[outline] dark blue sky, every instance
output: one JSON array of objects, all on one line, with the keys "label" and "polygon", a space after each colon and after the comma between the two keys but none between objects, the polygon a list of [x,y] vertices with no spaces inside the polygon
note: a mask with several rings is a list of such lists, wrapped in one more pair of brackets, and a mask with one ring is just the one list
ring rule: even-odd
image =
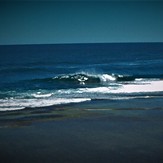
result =
[{"label": "dark blue sky", "polygon": [[117,42],[163,42],[163,2],[151,1],[146,1],[142,2],[138,1],[112,2],[101,1],[97,2],[89,1],[91,2],[62,2],[56,2],[0,2],[0,44],[18,44],[63,43],[72,43]]}]

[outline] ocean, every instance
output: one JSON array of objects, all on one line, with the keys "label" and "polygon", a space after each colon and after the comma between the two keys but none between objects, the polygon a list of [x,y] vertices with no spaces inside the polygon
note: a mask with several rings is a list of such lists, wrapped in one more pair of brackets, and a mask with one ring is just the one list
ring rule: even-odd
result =
[{"label": "ocean", "polygon": [[50,162],[63,163],[67,162],[74,163],[101,163],[105,162],[114,163],[163,163],[163,56],[163,43],[109,43],[107,44],[66,44],[44,45],[10,45],[0,46],[0,147],[0,162],[10,163],[25,162],[23,163],[36,162]]},{"label": "ocean", "polygon": [[41,107],[57,106],[78,104],[79,106],[89,108],[108,108],[117,109],[126,108],[130,109],[135,108],[162,108],[163,104],[163,43],[99,43],[95,44],[61,44],[39,45],[0,45],[0,111],[11,111],[30,108],[35,109]]}]

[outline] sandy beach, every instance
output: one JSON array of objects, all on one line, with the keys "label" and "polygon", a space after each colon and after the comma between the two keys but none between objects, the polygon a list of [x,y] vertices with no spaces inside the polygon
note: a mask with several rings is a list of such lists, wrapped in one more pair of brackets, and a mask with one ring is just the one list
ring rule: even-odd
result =
[{"label": "sandy beach", "polygon": [[161,108],[151,109],[112,109],[106,108],[102,109],[98,108],[94,109],[79,109],[66,106],[61,107],[52,107],[48,109],[43,108],[35,109],[26,109],[22,111],[12,112],[1,112],[0,115],[0,162],[48,162],[63,163],[67,162],[74,163],[78,162],[83,163],[107,162],[111,163],[120,162],[127,163],[131,162],[136,163],[161,163],[163,160],[163,132],[162,128],[163,124],[163,111]]}]

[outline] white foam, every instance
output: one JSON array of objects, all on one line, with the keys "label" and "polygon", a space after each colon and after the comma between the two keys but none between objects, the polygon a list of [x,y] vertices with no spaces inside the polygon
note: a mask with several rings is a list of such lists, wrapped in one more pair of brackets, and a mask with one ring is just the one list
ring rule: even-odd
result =
[{"label": "white foam", "polygon": [[40,98],[50,97],[54,94],[52,93],[44,94],[40,94],[40,92],[36,93],[38,94],[32,94],[33,97]]},{"label": "white foam", "polygon": [[82,88],[78,89],[77,93],[109,93],[111,89],[108,87],[98,87],[96,88]]},{"label": "white foam", "polygon": [[21,110],[25,108],[23,107],[9,107],[11,108],[7,107],[9,108],[0,108],[0,111],[8,111]]},{"label": "white foam", "polygon": [[109,87],[105,87],[89,88],[82,88],[78,89],[78,93],[103,93],[101,94],[111,93],[115,94],[122,93],[135,93],[152,92],[163,92],[163,81],[151,81],[149,82],[145,82],[141,84],[129,84],[118,86],[117,88]]},{"label": "white foam", "polygon": [[114,90],[113,93],[132,93],[147,92],[162,92],[163,90],[163,81],[150,81],[152,82],[137,85],[133,84],[123,85],[123,87],[121,87],[117,90]]},{"label": "white foam", "polygon": [[136,81],[143,81],[145,79],[141,78],[137,78],[137,79],[134,80]]},{"label": "white foam", "polygon": [[100,76],[99,76],[101,81],[104,82],[111,81],[115,81],[116,79],[117,78],[111,75],[105,74],[104,74]]},{"label": "white foam", "polygon": [[35,107],[42,107],[56,105],[63,104],[74,103],[78,103],[92,100],[89,98],[69,98],[71,99],[67,98],[57,98],[53,99],[53,98],[51,99],[10,99],[0,100],[0,111],[14,110],[18,110],[28,107],[34,108]]}]

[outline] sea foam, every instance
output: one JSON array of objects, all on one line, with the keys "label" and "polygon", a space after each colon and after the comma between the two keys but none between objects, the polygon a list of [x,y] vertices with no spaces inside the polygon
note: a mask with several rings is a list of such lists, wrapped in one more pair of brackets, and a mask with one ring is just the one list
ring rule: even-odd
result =
[{"label": "sea foam", "polygon": [[65,104],[74,103],[78,103],[92,100],[89,98],[53,98],[51,99],[16,99],[0,100],[0,111],[1,111],[18,110],[26,108],[43,107],[55,105]]},{"label": "sea foam", "polygon": [[78,91],[78,93],[85,93],[83,92],[92,93],[104,93],[102,94],[111,93],[115,94],[122,93],[135,93],[152,92],[163,92],[163,82],[162,80],[160,81],[153,81],[147,82],[147,81],[142,83],[128,84],[124,84],[117,87],[104,87],[88,88],[80,88]]}]

